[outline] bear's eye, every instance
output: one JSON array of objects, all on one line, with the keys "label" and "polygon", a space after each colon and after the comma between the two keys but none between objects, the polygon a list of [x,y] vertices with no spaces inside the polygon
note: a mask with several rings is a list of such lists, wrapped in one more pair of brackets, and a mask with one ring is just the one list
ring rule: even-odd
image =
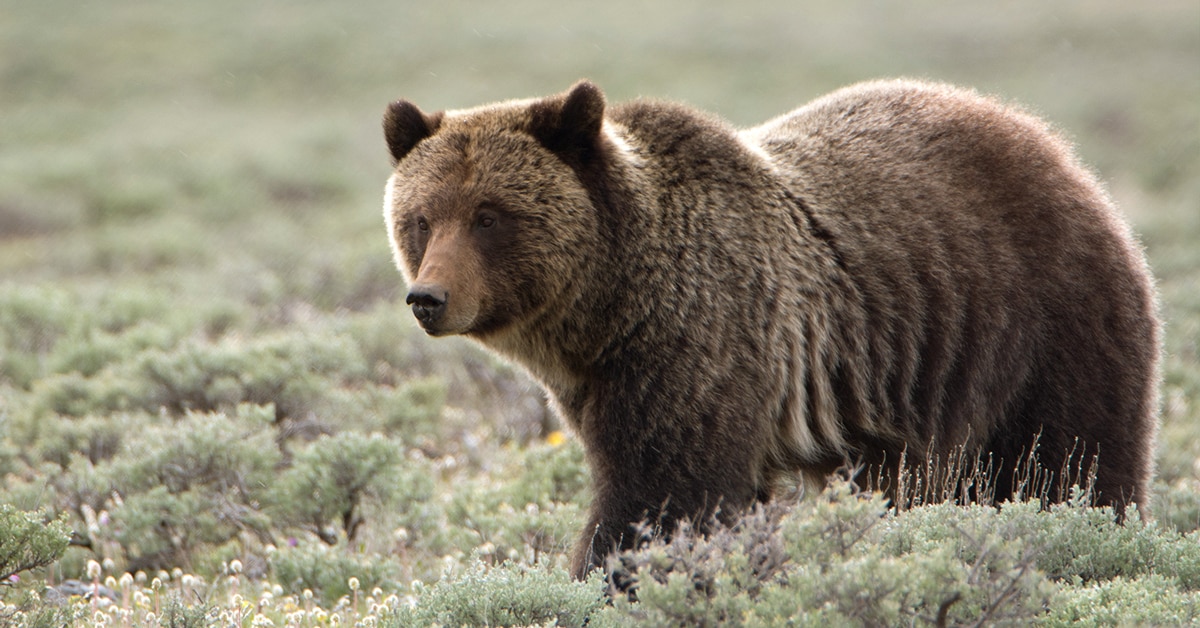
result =
[{"label": "bear's eye", "polygon": [[489,228],[493,227],[496,223],[496,218],[491,215],[486,214],[481,216],[480,216],[477,223],[480,228]]},{"label": "bear's eye", "polygon": [[416,222],[417,228],[420,232],[429,232],[429,225],[427,221],[424,217],[419,217]]}]

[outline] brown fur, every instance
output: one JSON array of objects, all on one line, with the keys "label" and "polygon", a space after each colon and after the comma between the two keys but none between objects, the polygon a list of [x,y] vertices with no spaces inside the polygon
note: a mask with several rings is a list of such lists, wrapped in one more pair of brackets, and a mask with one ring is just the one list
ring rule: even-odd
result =
[{"label": "brown fur", "polygon": [[599,89],[585,81],[559,96],[428,115],[403,100],[390,106],[383,126],[396,167],[384,209],[398,263],[410,284],[409,302],[430,335],[463,334],[523,365],[546,387],[556,408],[584,443],[595,483],[595,501],[573,564],[581,576],[615,548],[634,544],[633,523],[656,518],[668,531],[681,518],[729,517],[769,495],[775,478],[796,470],[817,477],[851,461],[882,470],[929,455],[948,458],[956,448],[992,457],[998,497],[1013,493],[1012,475],[1036,441],[1044,467],[1094,473],[1097,502],[1118,508],[1147,499],[1155,431],[1158,326],[1151,279],[1141,251],[1095,179],[1080,166],[1068,146],[1036,118],[968,91],[905,80],[850,86],[761,126],[739,132],[716,118],[676,104],[641,101],[607,107]]}]

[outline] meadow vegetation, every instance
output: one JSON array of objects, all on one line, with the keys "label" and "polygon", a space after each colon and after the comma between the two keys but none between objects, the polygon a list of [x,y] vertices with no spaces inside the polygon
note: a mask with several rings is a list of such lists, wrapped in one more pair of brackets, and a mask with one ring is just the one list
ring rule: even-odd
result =
[{"label": "meadow vegetation", "polygon": [[[0,0],[0,474],[0,625],[626,625],[633,620],[647,625],[1176,624],[1200,622],[1200,108],[1200,6],[1193,1],[964,4],[926,0],[906,4],[748,2],[563,4],[442,2],[402,7],[393,3],[94,3]],[[1108,512],[1085,508],[1086,495],[1044,512],[1028,502],[995,508],[927,505],[899,511],[843,482],[797,491],[706,538],[684,535],[619,559],[638,574],[637,599],[607,596],[603,577],[572,582],[564,566],[590,497],[582,451],[523,374],[461,340],[427,340],[403,305],[403,282],[391,262],[379,208],[389,165],[378,122],[385,103],[402,95],[431,110],[555,92],[587,75],[617,100],[644,95],[684,100],[748,126],[845,83],[890,74],[963,82],[1025,104],[1058,124],[1102,177],[1142,238],[1158,280],[1166,323],[1162,425],[1152,518],[1114,525]]]}]

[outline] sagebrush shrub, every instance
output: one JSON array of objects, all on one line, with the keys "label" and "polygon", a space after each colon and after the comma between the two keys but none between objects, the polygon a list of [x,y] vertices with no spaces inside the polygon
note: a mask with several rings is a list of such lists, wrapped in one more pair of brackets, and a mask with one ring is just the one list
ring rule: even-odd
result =
[{"label": "sagebrush shrub", "polygon": [[316,534],[327,543],[337,544],[339,531],[353,544],[364,521],[364,501],[370,500],[391,512],[394,524],[401,525],[406,520],[403,510],[416,510],[434,494],[429,466],[405,457],[403,443],[377,434],[369,436],[354,432],[344,432],[331,436],[324,436],[306,445],[294,454],[290,467],[280,475],[274,489],[268,497],[280,524],[298,526]]},{"label": "sagebrush shrub", "polygon": [[529,626],[533,625],[578,626],[590,625],[589,620],[604,604],[602,577],[597,572],[585,582],[574,582],[564,569],[508,563],[490,567],[474,559],[460,573],[448,574],[436,583],[428,587],[418,582],[412,589],[413,605],[394,612],[382,622],[382,626]]},{"label": "sagebrush shrub", "polygon": [[437,551],[447,552],[456,550],[465,554],[482,547],[487,549],[486,559],[496,563],[509,559],[519,559],[532,563],[538,562],[545,556],[561,556],[574,539],[589,495],[582,449],[576,441],[559,446],[536,446],[518,454],[515,461],[493,473],[512,476],[514,481],[498,484],[493,481],[473,481],[458,487],[445,507],[445,517],[451,525],[437,531],[428,543]]},{"label": "sagebrush shrub", "polygon": [[187,343],[169,352],[150,351],[141,358],[129,378],[143,383],[144,397],[135,401],[145,410],[155,411],[162,407],[175,415],[188,411],[230,411],[239,403],[274,404],[278,418],[291,417],[298,418],[316,410],[316,406],[335,382],[359,380],[366,372],[357,353],[348,343],[329,337],[301,337],[291,335],[263,338],[247,346],[233,340],[214,345],[203,343]]},{"label": "sagebrush shrub", "polygon": [[1049,626],[1077,627],[1082,626],[1175,626],[1194,625],[1200,614],[1200,593],[1194,589],[1183,591],[1173,579],[1154,574],[1139,578],[1116,577],[1110,580],[1062,588],[1048,606],[1046,615],[1040,623]]},{"label": "sagebrush shrub", "polygon": [[[685,528],[668,540],[656,539],[639,551],[622,554],[612,568],[626,571],[633,598],[613,589],[613,606],[596,614],[590,626],[622,625],[633,620],[658,625],[909,625],[915,623],[947,625],[1031,624],[1062,625],[1082,621],[1182,624],[1200,619],[1200,539],[1133,518],[1119,525],[1111,510],[1090,508],[1083,498],[1045,510],[1036,502],[1015,502],[996,507],[936,504],[895,511],[877,495],[862,495],[836,482],[818,496],[775,511],[776,506],[752,513],[730,528],[718,526],[710,535],[697,537]],[[1145,602],[1151,591],[1160,596],[1152,603]]]},{"label": "sagebrush shrub", "polygon": [[22,572],[47,565],[58,559],[66,549],[70,538],[70,531],[65,522],[61,519],[47,521],[45,516],[21,511],[7,504],[0,503],[0,583],[7,583],[11,577]]},{"label": "sagebrush shrub", "polygon": [[351,594],[350,579],[356,577],[360,587],[366,590],[381,587],[391,590],[397,587],[395,580],[400,570],[399,565],[388,557],[370,553],[358,553],[344,546],[336,547],[320,542],[298,540],[295,545],[285,544],[270,554],[269,559],[273,579],[293,594],[300,594],[306,589],[313,591],[323,602],[330,605],[343,597]]},{"label": "sagebrush shrub", "polygon": [[97,512],[106,512],[111,523],[87,532],[98,548],[111,539],[121,550],[129,569],[158,569],[191,562],[191,554],[198,549],[220,545],[248,531],[267,536],[271,523],[259,508],[272,484],[281,456],[275,444],[270,408],[242,405],[236,415],[197,413],[149,425],[126,437],[120,455],[96,465],[74,464],[67,476],[77,477],[77,486],[101,488],[76,498]]}]

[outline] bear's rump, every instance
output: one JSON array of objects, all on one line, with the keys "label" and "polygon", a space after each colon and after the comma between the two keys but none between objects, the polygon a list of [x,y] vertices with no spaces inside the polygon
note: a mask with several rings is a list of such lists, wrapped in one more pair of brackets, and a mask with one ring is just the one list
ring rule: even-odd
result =
[{"label": "bear's rump", "polygon": [[840,365],[826,369],[843,395],[838,404],[849,453],[890,443],[892,461],[898,448],[944,454],[954,447],[994,451],[1010,464],[1037,439],[1040,450],[1056,461],[1072,448],[1101,449],[1115,467],[1145,467],[1143,452],[1129,440],[1153,438],[1152,407],[1155,341],[1152,291],[1139,253],[1093,178],[1075,164],[1064,144],[1033,120],[981,99],[919,107],[920,91],[888,104],[858,107],[844,102],[812,106],[741,135],[773,161],[775,171],[835,256],[843,276],[836,334]]}]

